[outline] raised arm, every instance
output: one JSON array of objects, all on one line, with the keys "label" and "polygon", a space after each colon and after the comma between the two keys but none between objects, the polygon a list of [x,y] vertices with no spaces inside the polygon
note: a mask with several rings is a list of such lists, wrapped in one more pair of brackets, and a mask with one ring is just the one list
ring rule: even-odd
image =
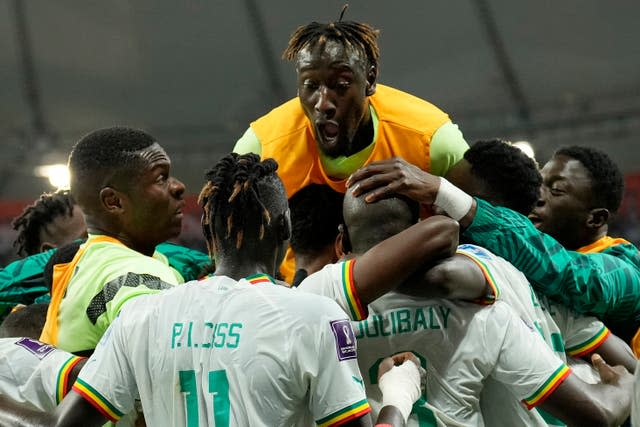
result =
[{"label": "raised arm", "polygon": [[426,205],[433,205],[440,185],[441,178],[426,172],[400,158],[391,159],[374,162],[361,168],[350,176],[346,184],[348,191],[352,191],[356,197],[364,193],[366,202],[373,202],[399,194]]},{"label": "raised arm", "polygon": [[358,257],[354,265],[353,277],[356,289],[362,303],[366,305],[401,284],[414,272],[422,266],[453,255],[458,243],[458,223],[444,216],[434,216],[424,220],[393,236],[376,245],[364,254]]},{"label": "raised arm", "polygon": [[427,173],[401,159],[391,159],[370,164],[353,174],[346,184],[354,194],[365,194],[365,200],[371,202],[397,194],[405,195],[423,204],[437,206],[459,221],[465,239],[475,242],[507,260],[524,273],[536,290],[579,312],[617,321],[626,320],[640,312],[640,301],[637,297],[640,292],[640,256],[637,251],[628,251],[636,258],[628,259],[630,255],[619,253],[614,256],[604,253],[592,253],[584,254],[567,250],[558,242],[550,236],[537,230],[528,218],[508,208],[498,207],[480,199],[466,200],[460,190],[447,183],[442,187],[445,180]]},{"label": "raised arm", "polygon": [[407,162],[401,158],[390,159],[371,163],[352,174],[347,181],[347,188],[356,196],[364,194],[365,200],[370,203],[397,195],[402,195],[426,206],[436,206],[458,221],[462,227],[466,227],[474,218],[476,209],[476,202],[472,197],[456,187],[443,178],[430,174]]},{"label": "raised arm", "polygon": [[494,253],[506,259],[523,272],[536,290],[580,313],[616,320],[627,319],[640,311],[640,301],[637,297],[640,292],[640,270],[631,263],[619,257],[603,253],[592,253],[584,254],[566,250],[563,246],[550,236],[537,230],[525,216],[506,208],[497,207],[477,198],[477,209],[473,220],[463,233],[463,237],[482,245]]},{"label": "raised arm", "polygon": [[486,297],[490,291],[486,278],[477,264],[465,256],[458,254],[438,262],[433,266],[422,269],[412,275],[400,286],[399,291],[403,293],[415,296],[429,298],[437,298],[458,299],[474,301]]}]

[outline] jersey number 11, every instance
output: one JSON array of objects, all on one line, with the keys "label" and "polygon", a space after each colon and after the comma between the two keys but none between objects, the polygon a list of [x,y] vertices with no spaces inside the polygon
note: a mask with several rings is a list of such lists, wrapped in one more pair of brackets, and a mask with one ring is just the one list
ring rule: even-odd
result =
[{"label": "jersey number 11", "polygon": [[[229,427],[229,422],[230,403],[229,398],[229,384],[225,370],[208,371],[208,392],[213,395],[213,402],[214,424],[217,427]],[[196,377],[194,369],[185,371],[179,371],[180,392],[184,394],[186,403],[186,423],[187,427],[199,427],[198,393]]]}]

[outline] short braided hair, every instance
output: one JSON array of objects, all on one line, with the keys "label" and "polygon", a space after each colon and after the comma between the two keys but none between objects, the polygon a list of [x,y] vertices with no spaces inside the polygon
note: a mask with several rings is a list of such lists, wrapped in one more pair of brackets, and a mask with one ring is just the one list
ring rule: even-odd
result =
[{"label": "short braided hair", "polygon": [[56,219],[61,216],[72,216],[75,202],[68,190],[59,190],[52,193],[44,193],[32,204],[26,207],[21,214],[12,221],[12,227],[19,233],[13,243],[18,255],[23,257],[39,253],[41,244],[40,237],[40,233],[44,229]]},{"label": "short braided hair", "polygon": [[298,27],[292,35],[290,39],[287,47],[283,53],[283,58],[289,60],[294,60],[299,52],[308,46],[312,48],[318,45],[323,45],[329,40],[333,40],[341,43],[346,47],[356,48],[364,54],[370,65],[377,66],[380,54],[377,42],[379,31],[368,24],[351,21],[343,21],[328,23],[320,23],[315,21],[307,25]]},{"label": "short braided hair", "polygon": [[[257,154],[251,153],[242,155],[232,152],[223,158],[211,169],[206,174],[206,183],[200,193],[198,202],[204,210],[202,224],[210,254],[219,250],[233,247],[237,250],[241,249],[246,238],[262,240],[271,221],[270,209],[274,204],[267,191],[261,191],[261,184],[266,184],[284,191],[281,181],[276,175],[277,163],[272,158],[261,161]],[[216,241],[221,242],[226,248],[214,247]],[[286,206],[286,196],[282,197]]]}]

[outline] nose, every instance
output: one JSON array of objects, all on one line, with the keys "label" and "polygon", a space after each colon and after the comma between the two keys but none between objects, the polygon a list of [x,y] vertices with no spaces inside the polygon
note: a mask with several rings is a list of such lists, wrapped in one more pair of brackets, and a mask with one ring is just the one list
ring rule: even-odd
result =
[{"label": "nose", "polygon": [[185,186],[181,181],[177,179],[172,177],[171,179],[172,181],[170,187],[170,191],[173,196],[177,199],[182,199],[183,195],[186,190]]},{"label": "nose", "polygon": [[548,189],[545,188],[547,187],[543,185],[540,187],[538,199],[535,206],[537,207],[541,207],[545,205]]},{"label": "nose", "polygon": [[336,111],[336,107],[332,96],[331,90],[325,86],[321,86],[317,92],[317,99],[314,108],[317,112],[328,118],[334,117]]}]

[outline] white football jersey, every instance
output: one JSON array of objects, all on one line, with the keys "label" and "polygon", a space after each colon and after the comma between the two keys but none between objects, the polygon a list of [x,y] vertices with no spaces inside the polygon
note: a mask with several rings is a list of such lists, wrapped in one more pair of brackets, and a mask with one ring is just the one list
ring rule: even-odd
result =
[{"label": "white football jersey", "polygon": [[[370,402],[375,414],[380,408],[381,396],[376,384],[378,365],[387,354],[410,350],[419,357],[427,372],[427,390],[422,399],[415,405],[409,424],[415,426],[473,426],[492,425],[481,416],[479,400],[484,380],[490,377],[506,385],[516,398],[533,404],[545,396],[548,384],[557,384],[565,378],[569,371],[568,367],[547,347],[535,328],[527,326],[506,303],[499,301],[488,306],[442,299],[421,299],[391,292],[368,305],[368,318],[354,324],[358,346],[358,359]],[[306,279],[298,288],[303,291],[321,294],[333,299],[353,316],[360,310],[352,275],[354,260],[328,265]],[[538,347],[541,351],[530,351]]]},{"label": "white football jersey", "polygon": [[298,425],[333,425],[370,412],[357,364],[355,336],[345,313],[331,300],[273,284],[270,277],[262,275],[237,281],[219,275],[199,282],[192,282],[156,295],[142,296],[128,303],[104,336],[74,385],[74,390],[101,408],[106,416],[113,420],[133,407],[134,398],[139,395],[148,426],[275,426]]},{"label": "white football jersey", "polygon": [[[491,298],[507,302],[530,327],[536,329],[547,344],[563,361],[568,362],[567,356],[578,357],[591,352],[609,337],[609,332],[602,322],[593,317],[580,315],[565,307],[551,304],[545,297],[539,297],[523,274],[507,261],[484,248],[475,245],[465,244],[458,247],[457,253],[466,256],[477,264],[484,273],[486,281],[492,289]],[[549,425],[564,426],[564,423],[541,410],[529,410],[519,402],[501,384],[489,378],[482,393],[482,408],[486,423],[495,427],[516,425],[531,426],[545,426]]]},{"label": "white football jersey", "polygon": [[23,403],[42,411],[50,411],[54,409],[71,387],[69,383],[69,374],[73,368],[82,358],[56,348],[52,346],[30,338],[1,338],[0,343],[0,394],[5,395],[16,401]]},{"label": "white football jersey", "polygon": [[638,361],[636,368],[634,378],[635,376],[634,389],[634,394],[632,398],[631,423],[632,427],[640,427],[640,361]]}]

